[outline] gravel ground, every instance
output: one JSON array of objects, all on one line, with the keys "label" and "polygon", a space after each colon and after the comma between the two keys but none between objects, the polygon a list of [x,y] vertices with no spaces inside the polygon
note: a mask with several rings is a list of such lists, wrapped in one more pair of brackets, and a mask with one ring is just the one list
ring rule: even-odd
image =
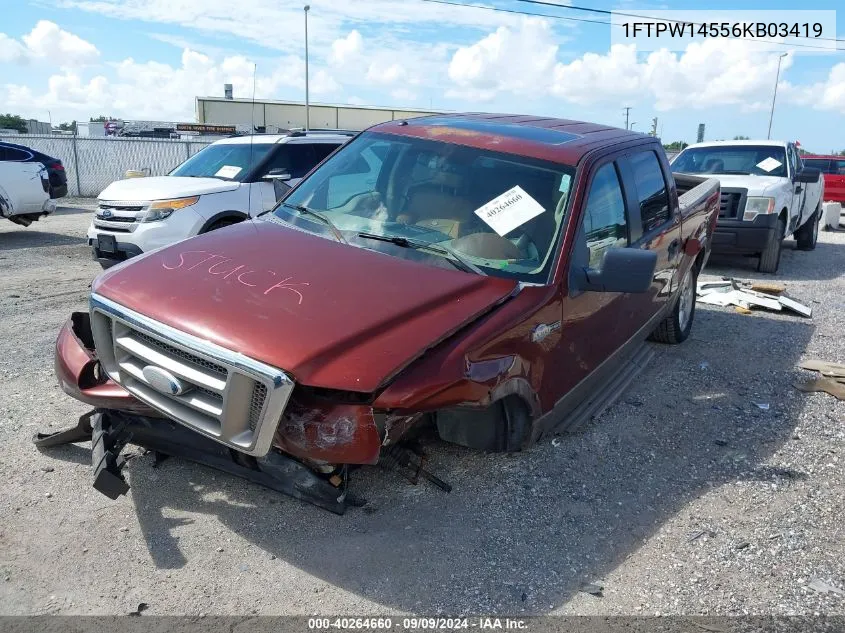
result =
[{"label": "gravel ground", "polygon": [[[790,383],[811,374],[794,368],[804,358],[844,361],[843,314],[845,307],[845,233],[822,233],[815,253],[796,252],[788,241],[778,279],[787,282],[790,296],[814,307],[813,319],[761,312],[746,317],[728,309],[699,305],[692,338],[680,347],[659,347],[657,357],[619,402],[587,427],[513,456],[487,456],[440,443],[430,446],[432,469],[455,487],[449,496],[428,485],[412,486],[395,474],[373,469],[356,472],[353,484],[371,503],[340,517],[200,466],[171,459],[155,470],[148,455],[129,462],[130,495],[113,502],[91,489],[88,449],[74,446],[38,453],[29,442],[35,430],[69,426],[87,408],[60,393],[52,372],[52,343],[68,312],[85,307],[89,283],[98,271],[84,242],[91,202],[65,200],[66,208],[26,229],[4,222],[0,228],[0,439],[5,450],[0,461],[0,612],[8,614],[124,614],[147,602],[149,614],[367,614],[409,612],[542,614],[845,614],[845,595],[811,589],[815,579],[845,590],[845,529],[843,523],[845,404],[825,394],[800,394]],[[738,258],[711,261],[707,276],[757,277],[752,260]],[[604,585],[599,596],[581,592],[583,582]]]}]

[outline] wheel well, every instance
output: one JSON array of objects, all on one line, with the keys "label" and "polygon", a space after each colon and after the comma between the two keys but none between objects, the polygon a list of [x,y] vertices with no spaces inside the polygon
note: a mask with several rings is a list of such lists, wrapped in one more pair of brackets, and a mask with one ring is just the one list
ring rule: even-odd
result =
[{"label": "wheel well", "polygon": [[207,220],[198,233],[203,233],[207,231],[215,224],[223,220],[231,219],[238,222],[243,221],[250,217],[242,212],[232,210],[230,211],[224,211],[216,214]]}]

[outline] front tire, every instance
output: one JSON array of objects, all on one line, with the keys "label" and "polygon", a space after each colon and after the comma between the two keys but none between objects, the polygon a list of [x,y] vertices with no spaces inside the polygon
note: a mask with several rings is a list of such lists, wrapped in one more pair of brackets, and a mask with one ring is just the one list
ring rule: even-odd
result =
[{"label": "front tire", "polygon": [[819,207],[803,226],[795,234],[798,250],[807,251],[811,251],[815,249],[817,243],[819,226],[821,214],[821,208]]},{"label": "front tire", "polygon": [[654,341],[667,344],[679,344],[687,339],[691,331],[695,313],[697,278],[697,271],[694,265],[687,272],[681,284],[680,294],[670,314],[659,324],[650,337]]},{"label": "front tire", "polygon": [[784,219],[779,218],[775,235],[760,256],[758,266],[758,271],[765,273],[774,273],[778,271],[782,248],[782,243],[785,235],[786,225]]}]

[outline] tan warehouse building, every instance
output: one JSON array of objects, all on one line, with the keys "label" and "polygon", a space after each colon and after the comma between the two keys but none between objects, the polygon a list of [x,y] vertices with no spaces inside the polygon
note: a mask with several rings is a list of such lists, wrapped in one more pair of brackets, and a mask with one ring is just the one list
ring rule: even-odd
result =
[{"label": "tan warehouse building", "polygon": [[[230,99],[219,97],[196,97],[197,120],[198,124],[235,126],[239,129],[249,129],[251,121],[256,128],[272,132],[279,129],[304,128],[306,124],[306,108],[303,102],[268,100]],[[442,113],[428,110],[407,110],[370,106],[336,105],[311,103],[309,108],[310,116],[309,124],[311,128],[323,128],[357,130],[365,129],[377,123],[399,119],[405,119]]]}]

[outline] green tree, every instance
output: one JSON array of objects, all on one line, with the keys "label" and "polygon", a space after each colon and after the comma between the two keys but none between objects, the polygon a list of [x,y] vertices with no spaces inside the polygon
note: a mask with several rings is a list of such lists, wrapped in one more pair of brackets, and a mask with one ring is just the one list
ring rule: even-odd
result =
[{"label": "green tree", "polygon": [[688,146],[688,143],[681,141],[675,141],[669,144],[666,144],[663,146],[665,150],[670,151],[680,151],[684,149]]},{"label": "green tree", "polygon": [[733,140],[750,140],[750,137],[746,136],[738,135],[733,137]]},{"label": "green tree", "polygon": [[114,121],[119,120],[115,118],[110,116],[101,115],[95,118],[93,118],[93,117],[88,120],[91,122],[103,122]]},{"label": "green tree", "polygon": [[0,128],[17,130],[19,133],[24,134],[28,132],[25,120],[18,115],[14,115],[7,113],[4,115],[0,113]]},{"label": "green tree", "polygon": [[71,123],[65,122],[61,123],[57,128],[64,131],[70,131],[76,133],[77,124],[74,119]]}]

